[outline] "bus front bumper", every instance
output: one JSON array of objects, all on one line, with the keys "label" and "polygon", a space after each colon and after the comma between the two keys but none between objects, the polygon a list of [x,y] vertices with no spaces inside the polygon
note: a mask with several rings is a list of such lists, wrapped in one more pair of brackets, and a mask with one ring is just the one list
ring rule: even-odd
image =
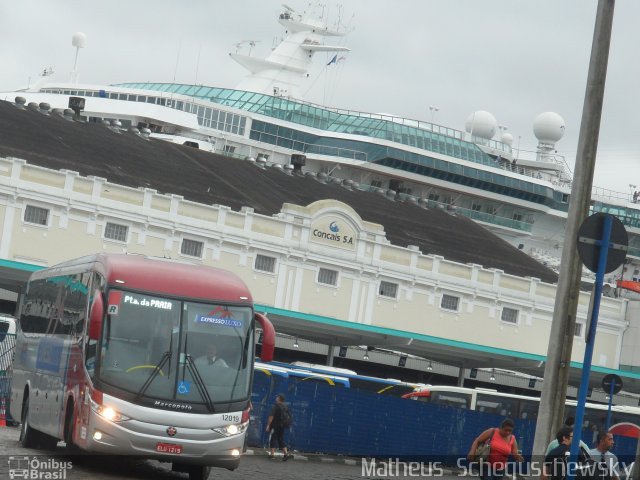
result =
[{"label": "bus front bumper", "polygon": [[86,436],[86,450],[113,455],[127,455],[154,459],[167,462],[212,466],[233,469],[238,467],[244,443],[245,433],[227,437],[221,435],[211,429],[197,429],[153,424],[131,420],[115,423],[96,415],[91,415],[88,428],[80,434]]}]

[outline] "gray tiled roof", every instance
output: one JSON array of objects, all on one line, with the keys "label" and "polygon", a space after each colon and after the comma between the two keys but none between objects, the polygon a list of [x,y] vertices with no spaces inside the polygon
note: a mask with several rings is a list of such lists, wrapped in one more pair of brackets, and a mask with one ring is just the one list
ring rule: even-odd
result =
[{"label": "gray tiled roof", "polygon": [[189,200],[206,204],[222,204],[237,210],[244,206],[253,207],[256,213],[271,215],[279,212],[285,202],[304,205],[323,199],[335,199],[351,206],[365,220],[383,225],[388,238],[393,244],[401,246],[417,245],[424,254],[436,254],[457,262],[480,264],[487,268],[497,268],[514,275],[536,277],[546,282],[557,283],[557,274],[468,218],[450,214],[440,209],[425,209],[411,203],[391,201],[375,193],[348,190],[336,184],[325,184],[311,178],[286,174],[276,169],[261,169],[251,163],[157,140],[147,140],[127,132],[118,134],[99,124],[70,122],[56,116],[46,116],[34,111],[17,109],[10,103],[0,101],[0,157],[14,156],[43,167],[78,171],[82,176],[93,175],[103,177],[114,183],[132,187],[149,187],[164,193],[178,194]]}]

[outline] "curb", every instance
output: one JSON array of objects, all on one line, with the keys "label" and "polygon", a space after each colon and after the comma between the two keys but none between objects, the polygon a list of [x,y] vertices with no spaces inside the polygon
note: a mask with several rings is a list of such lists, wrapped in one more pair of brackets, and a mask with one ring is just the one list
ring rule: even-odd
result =
[{"label": "curb", "polygon": [[[325,463],[331,463],[344,464],[352,466],[356,466],[361,464],[362,459],[356,458],[338,456],[334,456],[323,454],[305,454],[293,451],[289,453],[294,456],[290,460],[297,461],[307,461]],[[245,455],[258,456],[264,456],[265,458],[269,455],[267,449],[254,448],[256,449],[247,449],[244,453]],[[281,452],[276,452],[276,458],[281,459],[283,455]]]},{"label": "curb", "polygon": [[[365,460],[370,461],[370,457],[347,457],[338,455],[320,454],[311,454],[292,451],[288,452],[292,455],[291,461],[307,461],[321,463],[327,463],[342,464],[352,466],[361,466],[364,459]],[[258,448],[248,449],[243,454],[245,455],[268,457],[268,449]],[[442,473],[447,476],[461,476],[461,469],[442,467]],[[281,459],[283,455],[281,452],[276,452],[276,458]]]}]

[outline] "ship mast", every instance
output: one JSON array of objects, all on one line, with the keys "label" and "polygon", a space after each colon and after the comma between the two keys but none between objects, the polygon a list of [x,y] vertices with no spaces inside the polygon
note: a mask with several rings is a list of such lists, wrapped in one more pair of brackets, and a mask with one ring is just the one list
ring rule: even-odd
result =
[{"label": "ship mast", "polygon": [[284,5],[285,11],[279,15],[278,22],[286,28],[288,35],[272,52],[269,56],[263,59],[237,53],[229,53],[232,58],[251,73],[237,85],[236,89],[276,96],[300,98],[300,93],[299,89],[312,63],[312,59],[315,52],[348,52],[348,47],[327,45],[323,42],[326,37],[340,37],[345,35],[345,31],[329,29],[325,22],[306,13],[298,14],[290,7]]}]

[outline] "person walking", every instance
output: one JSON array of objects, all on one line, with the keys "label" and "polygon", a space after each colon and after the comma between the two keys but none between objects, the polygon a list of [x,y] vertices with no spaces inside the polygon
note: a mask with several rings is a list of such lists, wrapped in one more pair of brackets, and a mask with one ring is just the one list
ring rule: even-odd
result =
[{"label": "person walking", "polygon": [[[547,453],[544,459],[543,467],[540,480],[563,480],[567,477],[568,468],[567,463],[573,438],[573,426],[564,425],[557,433],[555,440],[557,444],[554,448]],[[580,448],[578,459],[578,464],[586,467],[587,450]]]},{"label": "person walking", "polygon": [[270,448],[269,458],[275,459],[275,453],[276,447],[283,451],[283,461],[286,461],[293,456],[288,451],[284,438],[285,430],[290,426],[292,417],[288,407],[285,403],[285,398],[283,394],[278,394],[274,404],[269,415],[265,431],[271,433],[269,442]]},{"label": "person walking", "polygon": [[[552,450],[558,447],[561,443],[556,436],[549,444],[546,450],[545,455],[549,455]],[[564,426],[569,427],[572,431],[575,423],[575,418],[570,416],[565,419]],[[580,440],[580,445],[582,451],[589,452],[589,447],[584,441]]]},{"label": "person walking", "polygon": [[485,444],[490,441],[490,448],[487,460],[480,462],[480,475],[483,480],[500,480],[506,476],[506,466],[509,456],[513,456],[517,462],[522,462],[523,458],[519,452],[517,442],[513,433],[515,426],[514,421],[508,418],[502,421],[499,428],[490,428],[481,433],[474,441],[471,446],[468,456],[469,460],[476,460],[476,452],[480,444]]},{"label": "person walking", "polygon": [[613,434],[606,432],[599,432],[596,439],[596,447],[588,452],[591,458],[591,459],[600,465],[603,473],[600,478],[615,480],[619,480],[619,469],[618,460],[615,454],[610,451],[614,445],[614,441]]}]

